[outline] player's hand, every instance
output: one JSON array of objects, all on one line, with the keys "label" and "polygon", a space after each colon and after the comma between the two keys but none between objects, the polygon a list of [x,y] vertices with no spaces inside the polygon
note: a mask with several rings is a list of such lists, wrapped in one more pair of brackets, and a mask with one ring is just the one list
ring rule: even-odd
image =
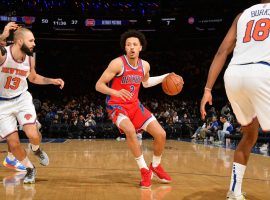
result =
[{"label": "player's hand", "polygon": [[123,100],[126,101],[126,100],[130,100],[132,98],[133,94],[128,91],[124,89],[122,89],[118,91],[117,90],[114,96],[119,97]]},{"label": "player's hand", "polygon": [[184,84],[184,80],[183,80],[182,76],[179,75],[174,73],[175,72],[172,72],[168,74],[171,75],[171,74],[176,76],[179,77],[182,83],[183,84]]},{"label": "player's hand", "polygon": [[5,27],[3,32],[2,35],[2,36],[6,38],[9,37],[10,33],[10,30],[15,30],[20,27],[19,26],[19,25],[14,22],[9,22]]},{"label": "player's hand", "polygon": [[52,79],[52,84],[56,85],[60,85],[59,86],[61,90],[63,88],[65,83],[64,82],[62,79],[58,78],[56,79]]},{"label": "player's hand", "polygon": [[206,103],[209,103],[209,105],[212,105],[212,96],[211,91],[207,90],[204,90],[204,94],[202,99],[201,101],[200,108],[201,118],[204,120],[206,116],[206,111],[205,109]]}]

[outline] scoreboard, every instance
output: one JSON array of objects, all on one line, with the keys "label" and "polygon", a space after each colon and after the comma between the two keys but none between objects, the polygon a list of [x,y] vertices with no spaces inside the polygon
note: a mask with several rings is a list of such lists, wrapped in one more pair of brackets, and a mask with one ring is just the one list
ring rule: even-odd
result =
[{"label": "scoreboard", "polygon": [[46,17],[42,16],[12,16],[12,17],[1,15],[0,20],[1,25],[4,25],[10,21],[14,21],[21,25],[32,29],[38,32],[77,32],[102,31],[115,30],[125,28],[129,28],[140,29],[148,31],[154,31],[159,29],[163,27],[169,28],[174,27],[176,22],[176,18],[171,18],[167,17],[163,18],[145,19],[113,19],[105,18],[107,19],[99,18],[87,18],[67,16],[50,16]]}]

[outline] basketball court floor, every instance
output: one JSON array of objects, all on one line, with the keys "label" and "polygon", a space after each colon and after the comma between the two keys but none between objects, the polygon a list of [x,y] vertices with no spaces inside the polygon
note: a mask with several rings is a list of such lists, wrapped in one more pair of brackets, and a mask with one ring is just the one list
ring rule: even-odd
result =
[{"label": "basketball court floor", "polygon": [[[31,154],[30,157],[37,169],[37,173],[36,184],[30,185],[23,185],[21,180],[25,174],[0,167],[0,179],[3,183],[0,187],[0,199],[13,200],[29,200],[33,199],[40,200],[108,200],[219,200],[224,200],[226,195],[230,179],[231,167],[234,150],[217,147],[180,141],[167,141],[162,163],[164,167],[169,173],[174,181],[170,184],[162,184],[154,179],[151,190],[141,190],[139,187],[140,174],[135,161],[132,155],[128,149],[125,141],[107,140],[67,140],[62,143],[44,143],[43,147],[50,157],[50,165],[46,167],[40,166],[35,158]],[[250,160],[246,173],[243,186],[249,200],[266,200],[270,199],[270,157],[256,154],[252,154]],[[152,140],[143,140],[143,149],[146,161],[149,163],[152,157]],[[6,144],[1,142],[0,147],[1,152],[0,157],[1,161],[6,156]]]}]

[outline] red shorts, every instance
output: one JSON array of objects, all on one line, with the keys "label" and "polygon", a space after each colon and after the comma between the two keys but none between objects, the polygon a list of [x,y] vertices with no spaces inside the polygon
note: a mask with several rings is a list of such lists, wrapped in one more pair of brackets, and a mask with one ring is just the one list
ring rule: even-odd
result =
[{"label": "red shorts", "polygon": [[125,104],[107,104],[107,111],[110,118],[113,122],[114,123],[116,124],[117,119],[120,113],[126,116],[130,119],[136,130],[136,131],[140,131],[145,122],[152,117],[152,113],[148,110],[138,101],[137,102]]}]

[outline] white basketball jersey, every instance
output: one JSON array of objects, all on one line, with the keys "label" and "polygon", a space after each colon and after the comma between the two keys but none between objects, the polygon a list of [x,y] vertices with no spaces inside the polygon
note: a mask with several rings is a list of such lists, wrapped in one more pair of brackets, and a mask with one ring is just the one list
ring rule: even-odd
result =
[{"label": "white basketball jersey", "polygon": [[29,76],[30,72],[30,60],[29,56],[26,55],[24,61],[20,63],[15,61],[13,57],[11,52],[12,46],[8,46],[10,47],[5,47],[7,51],[6,58],[4,62],[0,67],[0,97],[5,98],[10,98],[15,97],[21,94],[27,90],[28,88],[27,77]]},{"label": "white basketball jersey", "polygon": [[270,62],[270,35],[269,37],[270,31],[270,2],[265,4],[258,4],[251,7],[245,10],[240,17],[237,24],[237,36],[236,47],[235,45],[233,56],[230,64],[241,64],[254,63],[262,61],[266,62]]}]

